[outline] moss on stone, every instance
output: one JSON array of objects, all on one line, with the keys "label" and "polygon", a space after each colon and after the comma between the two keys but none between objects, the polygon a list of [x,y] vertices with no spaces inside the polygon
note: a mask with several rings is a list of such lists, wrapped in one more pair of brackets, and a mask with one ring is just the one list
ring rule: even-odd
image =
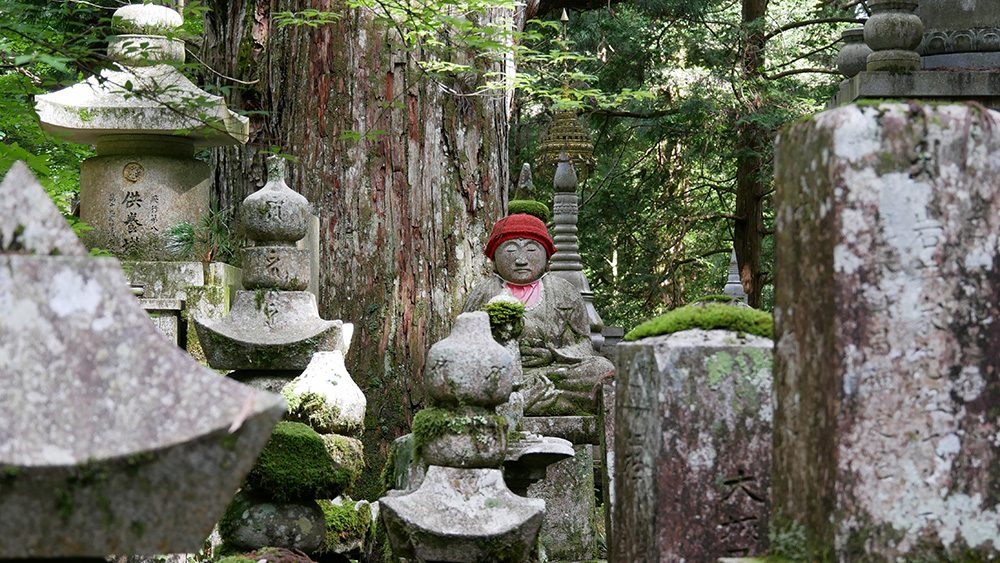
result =
[{"label": "moss on stone", "polygon": [[345,488],[352,485],[361,474],[365,466],[362,443],[356,439],[334,434],[322,435],[327,452],[334,463],[338,481],[342,483]]},{"label": "moss on stone", "polygon": [[491,326],[497,326],[507,324],[516,323],[524,318],[525,308],[523,303],[516,303],[504,301],[497,301],[492,303],[487,304],[483,309],[489,314]]},{"label": "moss on stone", "polygon": [[257,563],[257,560],[247,556],[243,555],[237,555],[233,556],[229,556],[219,559],[217,563]]},{"label": "moss on stone", "polygon": [[706,303],[710,302],[731,304],[735,302],[742,302],[741,300],[729,295],[719,294],[708,294],[698,298],[693,302],[698,303]]},{"label": "moss on stone", "polygon": [[464,414],[447,409],[437,408],[427,408],[418,412],[414,417],[412,427],[414,438],[414,447],[417,454],[421,452],[423,446],[438,438],[447,434],[470,434],[480,430],[492,433],[498,428],[506,430],[506,419],[499,415],[491,414]]},{"label": "moss on stone", "polygon": [[551,213],[549,207],[545,204],[536,200],[511,200],[508,204],[508,215],[521,214],[528,214],[536,217],[544,222],[548,222],[551,217]]},{"label": "moss on stone", "polygon": [[287,404],[289,419],[305,423],[315,428],[332,428],[341,415],[341,409],[335,405],[330,405],[322,395],[314,392],[296,393],[292,385],[287,385],[280,391]]},{"label": "moss on stone", "polygon": [[638,325],[624,337],[625,341],[633,341],[648,337],[674,333],[691,329],[702,329],[706,330],[719,329],[751,334],[773,339],[773,317],[768,313],[750,308],[733,306],[717,303],[706,303],[684,306]]},{"label": "moss on stone", "polygon": [[387,456],[382,468],[379,478],[381,485],[381,489],[379,494],[379,498],[385,496],[386,492],[395,488],[395,472],[396,474],[395,460],[397,451],[397,443],[394,439],[389,445]]},{"label": "moss on stone", "polygon": [[335,553],[338,545],[355,539],[362,540],[368,533],[372,523],[371,507],[366,502],[359,507],[357,503],[348,498],[342,498],[340,505],[330,500],[319,500],[318,502],[324,514],[326,532],[323,543],[317,550],[317,554],[324,554]]},{"label": "moss on stone", "polygon": [[495,301],[485,305],[484,310],[489,314],[492,337],[498,342],[504,342],[518,338],[523,333],[525,305],[519,302]]},{"label": "moss on stone", "polygon": [[284,421],[277,424],[255,465],[247,477],[247,484],[253,490],[265,493],[268,497],[280,502],[335,497],[357,477],[362,461],[349,459],[355,453],[360,457],[360,446],[344,447],[345,451],[352,450],[350,455],[338,451],[341,441],[322,436],[305,424]]},{"label": "moss on stone", "polygon": [[248,497],[245,493],[241,492],[236,494],[228,506],[219,522],[219,530],[220,536],[225,544],[231,545],[231,541],[243,517],[244,512],[250,508],[251,504]]}]

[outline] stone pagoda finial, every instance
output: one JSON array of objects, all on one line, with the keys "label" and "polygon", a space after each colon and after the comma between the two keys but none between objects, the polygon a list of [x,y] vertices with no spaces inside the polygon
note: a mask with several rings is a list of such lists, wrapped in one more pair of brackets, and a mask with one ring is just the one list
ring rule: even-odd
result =
[{"label": "stone pagoda finial", "polygon": [[520,171],[515,193],[515,197],[511,199],[518,199],[523,200],[532,199],[534,193],[534,189],[531,166],[529,163],[524,163]]},{"label": "stone pagoda finial", "polygon": [[550,272],[571,282],[579,289],[585,304],[591,327],[591,340],[595,349],[599,351],[604,341],[602,333],[604,323],[593,304],[593,293],[584,274],[579,249],[578,233],[579,198],[577,194],[577,175],[567,153],[563,151],[560,156],[553,181],[555,191],[553,206],[553,241],[557,250],[551,259],[549,268]]},{"label": "stone pagoda finial", "polygon": [[729,267],[729,276],[724,288],[723,293],[731,297],[735,300],[739,300],[746,303],[748,297],[741,282],[739,268],[735,250],[731,252],[731,259]]},{"label": "stone pagoda finial", "polygon": [[419,488],[410,494],[383,497],[381,512],[395,556],[423,561],[477,562],[482,561],[527,562],[534,547],[545,509],[544,501],[517,496],[507,488],[500,468],[506,452],[506,421],[493,410],[507,400],[512,388],[513,356],[493,339],[487,312],[474,312],[460,315],[450,336],[436,343],[428,352],[425,373],[428,395],[435,407],[418,412],[413,423],[417,451],[430,465]]},{"label": "stone pagoda finial", "polygon": [[247,237],[256,245],[244,249],[244,265],[243,284],[248,289],[273,289],[295,291],[307,289],[310,276],[308,251],[297,249],[295,243],[305,237],[308,230],[309,204],[307,199],[290,188],[285,182],[285,161],[279,156],[270,156],[267,162],[268,181],[261,189],[246,198],[240,208],[240,215]]},{"label": "stone pagoda finial", "polygon": [[353,326],[338,320],[328,321],[320,318],[315,296],[307,291],[310,269],[308,251],[299,249],[294,245],[307,234],[309,204],[306,198],[292,190],[284,181],[284,161],[275,155],[268,160],[269,178],[263,187],[246,198],[240,208],[240,216],[251,245],[243,249],[243,284],[246,289],[236,293],[230,314],[221,321],[195,318],[195,325],[209,364],[216,369],[249,370],[304,370],[315,352],[339,351],[346,356]]},{"label": "stone pagoda finial", "polygon": [[853,77],[862,71],[866,70],[868,57],[872,52],[871,48],[864,43],[864,27],[850,28],[842,32],[841,36],[843,44],[838,54],[836,61],[837,67],[841,74],[847,78]]},{"label": "stone pagoda finial", "polygon": [[280,398],[217,375],[200,365],[159,332],[129,290],[117,259],[90,257],[23,163],[17,162],[0,185],[0,296],[6,313],[0,316],[0,537],[0,559],[101,558],[113,553],[124,555],[198,551],[285,410]]}]

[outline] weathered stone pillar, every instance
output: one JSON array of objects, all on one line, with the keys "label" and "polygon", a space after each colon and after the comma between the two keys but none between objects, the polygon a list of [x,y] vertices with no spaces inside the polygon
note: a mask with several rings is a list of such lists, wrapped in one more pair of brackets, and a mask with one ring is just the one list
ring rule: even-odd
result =
[{"label": "weathered stone pillar", "polygon": [[[615,465],[614,542],[609,561],[713,561],[720,557],[764,554],[768,544],[769,489],[771,470],[771,355],[773,344],[769,338],[727,330],[705,330],[694,324],[677,332],[617,345],[619,371],[616,382]],[[769,318],[766,313],[742,307],[713,303],[676,310],[683,316],[704,309],[705,319],[735,314]]]},{"label": "weathered stone pillar", "polygon": [[496,407],[508,400],[512,389],[513,356],[491,337],[489,315],[485,311],[460,314],[450,336],[436,343],[428,352],[424,378],[427,395],[435,406],[420,411],[413,419],[414,451],[429,465],[419,487],[409,492],[392,491],[380,500],[382,517],[395,557],[427,561],[474,562],[487,561],[526,563],[534,550],[545,509],[545,502],[514,495],[504,482],[501,469],[507,449],[507,419],[495,413]]},{"label": "weathered stone pillar", "polygon": [[1000,189],[1000,114],[975,107],[884,103],[878,106],[848,106],[820,114],[781,133],[776,154],[777,224],[776,303],[777,341],[773,531],[783,538],[804,538],[797,555],[811,559],[833,557],[841,561],[984,560],[997,556],[1000,545],[1000,448],[998,442],[1000,391]]}]

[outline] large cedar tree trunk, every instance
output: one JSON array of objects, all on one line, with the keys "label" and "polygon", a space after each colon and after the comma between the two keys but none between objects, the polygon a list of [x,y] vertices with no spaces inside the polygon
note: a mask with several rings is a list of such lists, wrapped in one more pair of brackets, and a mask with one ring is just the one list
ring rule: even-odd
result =
[{"label": "large cedar tree trunk", "polygon": [[740,277],[750,305],[757,308],[761,307],[761,293],[764,277],[761,270],[761,250],[764,233],[763,216],[763,201],[767,192],[764,170],[766,149],[770,139],[770,132],[753,117],[762,110],[764,97],[762,90],[765,40],[764,20],[769,0],[742,0],[743,49],[740,55],[741,75],[743,83],[742,115],[737,128],[737,168],[736,219],[734,223],[734,246],[740,270]]},{"label": "large cedar tree trunk", "polygon": [[[447,334],[467,291],[486,272],[483,250],[490,226],[500,216],[509,179],[507,155],[507,105],[504,98],[447,94],[417,69],[413,54],[400,47],[397,34],[373,23],[371,15],[330,0],[214,0],[209,3],[203,59],[219,73],[259,83],[233,88],[229,101],[238,108],[267,112],[254,116],[249,146],[215,151],[216,192],[223,206],[233,205],[262,184],[261,159],[255,152],[273,146],[298,158],[291,169],[291,186],[312,201],[321,219],[320,311],[324,318],[356,323],[347,366],[368,397],[365,442],[368,469],[355,494],[370,497],[379,493],[377,478],[391,440],[407,432],[413,412],[425,404],[420,388],[426,348]],[[318,27],[273,25],[271,13],[311,8],[342,13],[338,23]],[[478,85],[457,78],[447,86],[459,92],[472,92]]]}]

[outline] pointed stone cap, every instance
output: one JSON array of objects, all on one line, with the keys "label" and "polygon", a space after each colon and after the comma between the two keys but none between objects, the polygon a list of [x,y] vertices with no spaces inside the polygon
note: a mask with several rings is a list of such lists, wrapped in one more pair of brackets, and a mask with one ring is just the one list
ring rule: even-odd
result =
[{"label": "pointed stone cap", "polygon": [[577,188],[578,182],[575,167],[564,150],[560,155],[553,181],[553,184],[556,192],[568,192],[575,193]]},{"label": "pointed stone cap", "polygon": [[[132,295],[117,260],[76,254],[54,256],[43,252],[73,235],[64,222],[46,239],[31,237],[33,248],[44,251],[38,255],[6,248],[0,254],[0,387],[0,558],[102,557],[109,554],[146,554],[197,551],[242,481],[285,408],[281,397],[252,389],[202,367],[162,335]],[[5,196],[0,207],[0,225],[50,225],[52,207],[8,207]],[[15,170],[3,188],[36,193],[27,198],[47,197],[36,183],[13,185],[24,178],[24,170]]]},{"label": "pointed stone cap", "polygon": [[735,249],[731,253],[731,259],[728,279],[723,291],[724,294],[740,300],[746,303],[747,296],[741,283],[739,269]]},{"label": "pointed stone cap", "polygon": [[0,223],[0,253],[21,253],[43,255],[86,255],[87,251],[73,232],[67,229],[65,220],[24,162],[16,161],[0,184],[0,216],[6,219]]},{"label": "pointed stone cap", "polygon": [[270,156],[267,161],[268,181],[263,187],[246,198],[240,207],[241,221],[248,237],[255,242],[272,242],[293,243],[303,238],[307,233],[310,210],[308,201],[305,197],[291,189],[285,181],[286,164],[284,159],[278,156]]},{"label": "pointed stone cap", "polygon": [[523,199],[530,197],[533,191],[532,169],[530,163],[523,163],[519,176],[517,189],[519,197]]}]

